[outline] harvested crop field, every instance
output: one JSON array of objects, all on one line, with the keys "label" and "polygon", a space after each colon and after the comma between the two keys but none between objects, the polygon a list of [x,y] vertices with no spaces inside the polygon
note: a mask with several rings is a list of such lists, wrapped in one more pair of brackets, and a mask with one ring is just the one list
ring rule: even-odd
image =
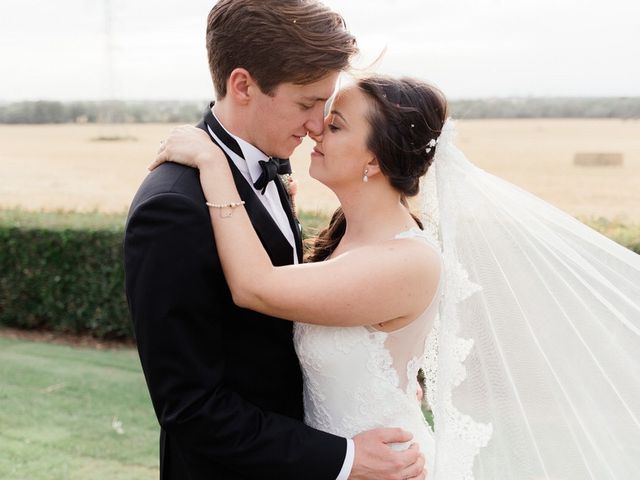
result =
[{"label": "harvested crop field", "polygon": [[[583,217],[606,217],[632,223],[640,223],[640,121],[636,120],[470,120],[458,122],[459,145],[475,164],[532,192],[571,214]],[[159,141],[170,129],[171,125],[88,125],[0,126],[0,208],[18,207],[29,210],[59,210],[121,212],[126,209],[156,152]],[[309,177],[307,173],[312,142],[306,140],[293,157],[294,170],[300,186],[297,201],[299,209],[329,211],[338,204],[332,193]],[[594,158],[611,158],[610,154],[622,159],[622,165],[574,165],[575,154],[595,154]]]}]

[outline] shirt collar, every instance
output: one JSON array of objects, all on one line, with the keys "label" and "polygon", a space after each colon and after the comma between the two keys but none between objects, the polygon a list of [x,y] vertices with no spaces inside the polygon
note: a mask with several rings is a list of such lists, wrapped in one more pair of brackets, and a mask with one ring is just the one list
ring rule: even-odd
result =
[{"label": "shirt collar", "polygon": [[233,134],[226,128],[215,114],[212,108],[212,113],[222,127],[230,136],[236,140],[243,154],[248,170],[252,182],[255,183],[262,174],[262,169],[259,163],[261,161],[266,161],[270,158],[256,147],[243,139]]}]

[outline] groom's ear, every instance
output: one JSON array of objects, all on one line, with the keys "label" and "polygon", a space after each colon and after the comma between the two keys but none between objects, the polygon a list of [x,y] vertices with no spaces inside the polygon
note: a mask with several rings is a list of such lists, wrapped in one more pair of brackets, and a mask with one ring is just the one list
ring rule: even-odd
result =
[{"label": "groom's ear", "polygon": [[229,96],[237,103],[241,105],[246,105],[249,101],[254,89],[259,87],[249,72],[243,68],[236,68],[231,73],[227,81],[227,96]]}]

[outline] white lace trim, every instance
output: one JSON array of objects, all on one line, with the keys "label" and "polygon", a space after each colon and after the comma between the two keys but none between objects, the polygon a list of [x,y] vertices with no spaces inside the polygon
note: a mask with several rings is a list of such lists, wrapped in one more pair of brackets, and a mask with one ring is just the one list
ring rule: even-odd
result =
[{"label": "white lace trim", "polygon": [[[443,299],[441,304],[440,313],[427,340],[425,367],[427,398],[434,414],[434,426],[437,442],[436,472],[438,477],[450,480],[472,480],[474,461],[480,450],[487,445],[494,429],[491,423],[484,424],[461,412],[453,403],[453,391],[468,377],[464,363],[473,347],[473,341],[458,337],[459,325],[457,312],[460,305],[473,294],[482,290],[480,286],[470,281],[468,273],[457,259],[455,252],[443,251],[444,272]],[[422,220],[429,226],[435,238],[442,239],[443,232],[439,230],[438,215],[443,217],[449,214],[439,210],[437,190],[447,188],[447,179],[442,177],[442,169],[423,180],[423,215],[429,215]],[[433,167],[438,168],[438,163],[450,161],[455,133],[453,124],[449,119],[442,130]],[[445,233],[449,236],[455,236],[455,226]],[[437,173],[437,188],[435,180]]]}]

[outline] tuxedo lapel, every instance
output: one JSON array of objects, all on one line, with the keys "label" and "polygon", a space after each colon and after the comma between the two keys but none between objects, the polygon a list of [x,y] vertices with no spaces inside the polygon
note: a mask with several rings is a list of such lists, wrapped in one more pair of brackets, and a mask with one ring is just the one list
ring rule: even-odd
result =
[{"label": "tuxedo lapel", "polygon": [[[293,248],[262,203],[258,198],[253,187],[247,181],[234,163],[223,150],[230,166],[236,187],[241,198],[245,203],[245,208],[253,226],[260,240],[274,265],[278,266],[291,264],[293,257]],[[210,135],[207,125],[215,134],[229,149],[243,158],[242,150],[235,140],[230,136],[218,122],[209,108],[205,113],[204,117],[197,127],[203,129],[209,136],[213,142],[217,144],[216,140]],[[285,208],[285,212],[290,216],[290,209]],[[294,230],[294,237],[298,231],[296,226]]]},{"label": "tuxedo lapel", "polygon": [[301,225],[293,212],[291,199],[279,176],[278,176],[275,181],[283,208],[287,216],[295,238],[298,261],[301,264],[303,260],[303,249],[302,242]]}]

